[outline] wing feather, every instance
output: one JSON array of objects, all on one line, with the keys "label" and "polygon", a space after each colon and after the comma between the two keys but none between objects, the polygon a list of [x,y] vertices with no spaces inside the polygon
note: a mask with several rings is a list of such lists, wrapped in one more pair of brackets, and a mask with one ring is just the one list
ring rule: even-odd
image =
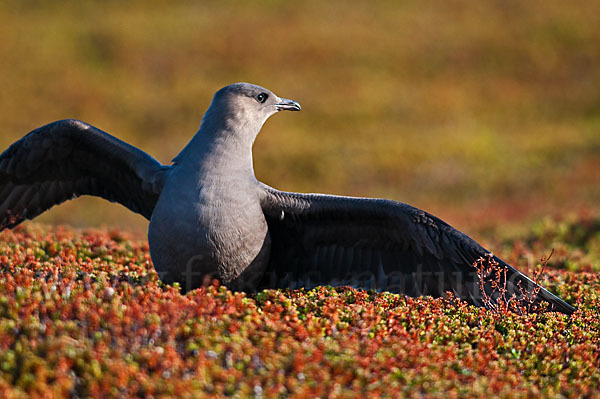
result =
[{"label": "wing feather", "polygon": [[118,202],[149,219],[164,183],[165,174],[170,167],[163,166],[152,157],[136,148],[86,123],[75,120],[61,120],[41,127],[31,132],[8,148],[0,157],[0,230],[14,227],[26,219],[31,219],[53,206],[70,199],[85,195],[95,195],[113,202]]},{"label": "wing feather", "polygon": [[[265,185],[261,185],[261,202],[269,228],[271,247],[269,266],[260,288],[306,287],[343,283],[366,289],[373,288],[415,296],[430,295],[438,297],[449,291],[461,299],[478,306],[484,306],[474,262],[490,253],[475,241],[434,216],[403,203],[386,200],[282,192]],[[500,259],[494,258],[509,271],[509,291],[517,292],[519,280],[531,289],[533,282]],[[570,314],[574,308],[542,288],[538,297],[549,302],[556,310]],[[310,275],[310,286],[306,285],[305,275]]]}]

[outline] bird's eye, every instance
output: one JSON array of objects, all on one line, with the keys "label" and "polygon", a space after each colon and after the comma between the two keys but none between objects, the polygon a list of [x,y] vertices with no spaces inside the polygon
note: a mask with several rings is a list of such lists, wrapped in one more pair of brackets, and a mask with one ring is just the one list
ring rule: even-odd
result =
[{"label": "bird's eye", "polygon": [[258,102],[263,103],[267,100],[268,96],[266,93],[261,93],[257,95],[256,98]]}]

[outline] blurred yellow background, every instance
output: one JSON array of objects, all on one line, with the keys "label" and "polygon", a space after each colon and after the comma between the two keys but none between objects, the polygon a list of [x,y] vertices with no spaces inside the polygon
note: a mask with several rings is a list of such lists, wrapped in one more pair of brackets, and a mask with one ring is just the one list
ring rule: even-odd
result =
[{"label": "blurred yellow background", "polygon": [[[423,208],[464,230],[484,231],[502,223],[524,223],[549,215],[584,211],[599,211],[600,182],[600,2],[528,1],[388,1],[360,2],[338,1],[213,1],[87,1],[71,2],[7,0],[0,3],[0,150],[33,129],[56,119],[80,118],[148,152],[164,163],[169,162],[194,134],[215,90],[232,82],[245,81],[265,86],[279,95],[302,103],[303,112],[278,114],[266,124],[254,147],[256,176],[279,189],[392,198]],[[49,223],[66,223],[76,226],[117,225],[143,234],[147,222],[121,206],[85,197],[53,209],[37,220]]]}]

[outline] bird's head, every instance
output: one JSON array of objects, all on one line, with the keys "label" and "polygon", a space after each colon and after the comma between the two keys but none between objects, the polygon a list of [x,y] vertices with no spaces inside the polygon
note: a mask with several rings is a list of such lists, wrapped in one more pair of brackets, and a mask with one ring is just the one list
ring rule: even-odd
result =
[{"label": "bird's head", "polygon": [[223,121],[228,125],[240,127],[244,126],[257,129],[257,133],[268,118],[272,115],[279,111],[287,110],[292,111],[297,111],[301,110],[300,104],[295,101],[279,97],[269,90],[259,86],[247,83],[236,83],[225,87],[217,91],[207,113]]}]

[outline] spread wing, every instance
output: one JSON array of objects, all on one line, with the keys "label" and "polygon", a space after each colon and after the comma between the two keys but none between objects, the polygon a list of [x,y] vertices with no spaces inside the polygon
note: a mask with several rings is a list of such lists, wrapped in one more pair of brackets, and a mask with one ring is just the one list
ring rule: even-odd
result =
[{"label": "spread wing", "polygon": [[[434,216],[403,203],[387,200],[281,192],[263,184],[262,189],[262,206],[268,224],[271,241],[271,252],[268,270],[262,280],[261,288],[310,288],[320,285],[348,285],[358,288],[396,292],[414,296],[429,295],[439,297],[449,290],[457,297],[477,306],[485,306],[480,287],[480,282],[473,264],[477,259],[492,255],[475,241]],[[519,285],[527,291],[539,286],[496,256],[492,258],[507,269],[507,299],[513,293],[520,293]],[[551,304],[550,308],[569,314],[575,309],[541,287],[536,302],[546,300]],[[491,294],[491,287],[488,282],[485,287],[494,302],[498,297]]]},{"label": "spread wing", "polygon": [[90,125],[76,120],[62,120],[46,125],[34,130],[8,148],[0,157],[0,230],[14,227],[26,219],[31,219],[53,206],[82,195],[95,195],[113,202],[118,202],[149,219],[162,188],[165,174],[169,167],[165,167],[149,155],[130,145]]}]

